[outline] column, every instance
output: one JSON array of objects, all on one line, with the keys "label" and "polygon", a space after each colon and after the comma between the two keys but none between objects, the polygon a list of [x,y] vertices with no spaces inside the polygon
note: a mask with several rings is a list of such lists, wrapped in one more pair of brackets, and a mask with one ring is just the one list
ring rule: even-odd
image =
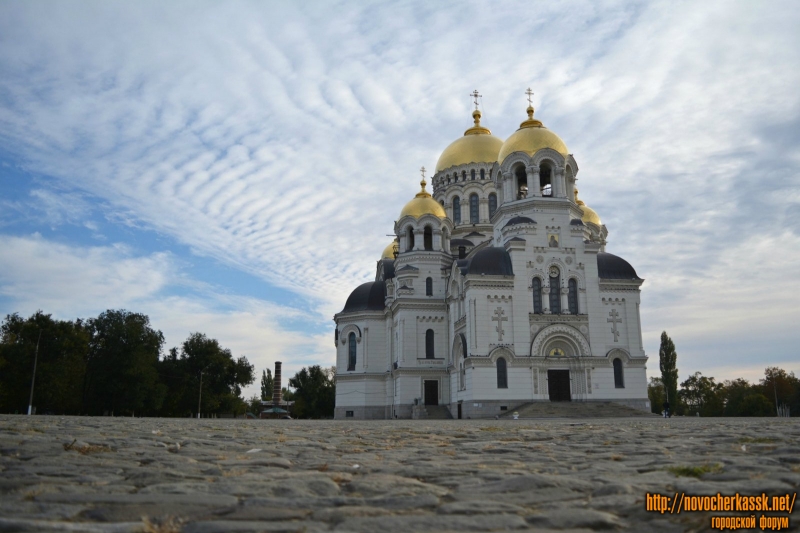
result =
[{"label": "column", "polygon": [[444,249],[442,242],[442,234],[441,230],[435,229],[432,230],[433,250],[439,251]]},{"label": "column", "polygon": [[568,292],[568,288],[565,287],[560,289],[561,291],[561,310],[562,314],[569,314]]},{"label": "column", "polygon": [[528,197],[536,196],[541,197],[540,171],[538,166],[533,165],[527,167],[528,191]]},{"label": "column", "polygon": [[414,250],[424,250],[424,228],[420,228],[418,229],[414,229]]},{"label": "column", "polygon": [[563,167],[557,167],[554,171],[554,178],[557,185],[557,194],[554,194],[554,196],[562,197],[566,197],[566,192],[564,180],[565,174]]}]

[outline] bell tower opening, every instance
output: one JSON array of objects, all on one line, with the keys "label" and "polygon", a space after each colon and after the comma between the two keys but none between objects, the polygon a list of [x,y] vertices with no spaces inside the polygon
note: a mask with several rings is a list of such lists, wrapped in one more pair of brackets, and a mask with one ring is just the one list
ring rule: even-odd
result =
[{"label": "bell tower opening", "polygon": [[553,197],[552,177],[551,169],[549,165],[545,163],[540,165],[540,173],[541,195],[547,197]]},{"label": "bell tower opening", "polygon": [[524,165],[520,164],[514,168],[514,172],[516,187],[516,198],[517,200],[526,198],[528,191],[527,174]]}]

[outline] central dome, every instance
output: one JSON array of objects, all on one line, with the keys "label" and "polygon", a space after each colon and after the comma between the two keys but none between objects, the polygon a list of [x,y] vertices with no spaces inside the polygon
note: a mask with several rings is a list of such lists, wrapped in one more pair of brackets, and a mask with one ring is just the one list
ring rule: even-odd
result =
[{"label": "central dome", "polygon": [[411,216],[415,218],[419,218],[424,215],[431,214],[443,219],[447,216],[443,207],[435,200],[431,196],[425,189],[426,183],[424,179],[420,183],[421,187],[421,191],[415,195],[415,197],[404,206],[400,214],[399,220],[406,216]]},{"label": "central dome", "polygon": [[569,153],[566,145],[560,137],[551,131],[544,127],[541,121],[533,118],[534,108],[529,106],[527,109],[528,119],[520,124],[520,128],[507,139],[499,151],[497,160],[501,162],[510,154],[518,151],[526,153],[531,156],[542,149],[548,148],[552,149],[566,157]]},{"label": "central dome", "polygon": [[436,165],[436,173],[454,166],[471,163],[492,163],[498,161],[498,154],[503,144],[503,140],[493,135],[490,130],[480,125],[481,112],[476,109],[473,113],[474,126],[465,131],[464,136],[451,143],[442,153]]}]

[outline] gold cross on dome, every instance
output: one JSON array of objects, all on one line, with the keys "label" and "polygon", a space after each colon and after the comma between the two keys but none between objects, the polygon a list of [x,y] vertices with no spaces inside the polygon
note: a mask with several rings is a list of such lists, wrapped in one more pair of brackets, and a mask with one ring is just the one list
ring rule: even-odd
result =
[{"label": "gold cross on dome", "polygon": [[526,95],[527,93],[529,105],[532,105],[532,97],[534,93],[532,91],[529,87],[525,92]]},{"label": "gold cross on dome", "polygon": [[476,111],[477,110],[479,105],[478,102],[478,98],[482,97],[483,96],[478,93],[477,89],[470,94],[474,99],[474,103]]},{"label": "gold cross on dome", "polygon": [[426,170],[424,166],[423,165],[420,170],[423,180],[425,179],[425,174]]}]

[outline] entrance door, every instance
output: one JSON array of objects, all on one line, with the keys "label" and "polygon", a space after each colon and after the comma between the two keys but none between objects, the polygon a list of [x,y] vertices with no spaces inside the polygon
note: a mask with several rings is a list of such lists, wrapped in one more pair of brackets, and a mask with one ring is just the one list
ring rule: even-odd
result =
[{"label": "entrance door", "polygon": [[548,389],[550,401],[571,401],[569,370],[548,370]]},{"label": "entrance door", "polygon": [[457,419],[462,419],[462,404],[459,402],[457,405]]},{"label": "entrance door", "polygon": [[424,380],[424,401],[425,405],[429,405],[434,406],[438,405],[438,380]]}]

